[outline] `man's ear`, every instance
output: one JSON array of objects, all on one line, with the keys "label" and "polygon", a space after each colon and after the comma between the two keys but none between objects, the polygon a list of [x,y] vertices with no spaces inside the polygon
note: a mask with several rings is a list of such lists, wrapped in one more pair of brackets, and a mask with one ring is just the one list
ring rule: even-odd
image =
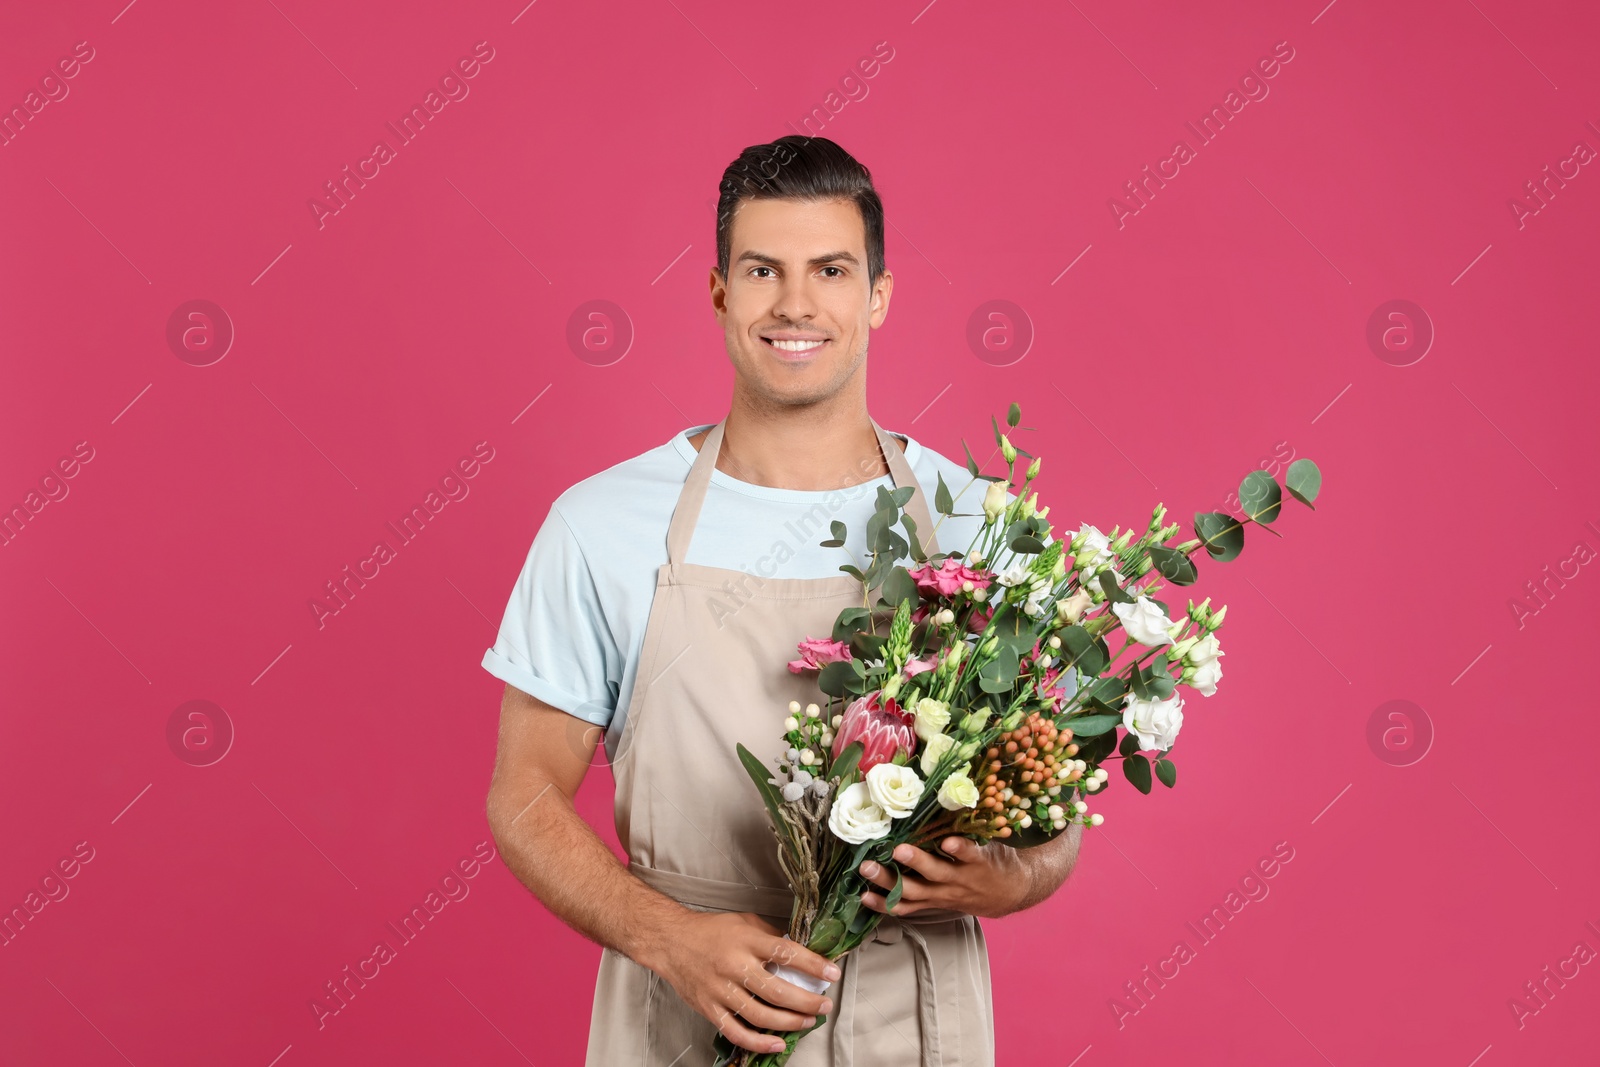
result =
[{"label": "man's ear", "polygon": [[885,320],[888,312],[893,286],[893,275],[886,269],[873,287],[870,300],[871,306],[869,321],[870,327],[874,329],[880,327]]}]

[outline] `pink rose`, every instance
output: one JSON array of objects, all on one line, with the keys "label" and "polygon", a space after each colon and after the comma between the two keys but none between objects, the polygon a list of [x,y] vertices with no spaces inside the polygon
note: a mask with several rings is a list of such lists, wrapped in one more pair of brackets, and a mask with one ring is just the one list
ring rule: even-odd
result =
[{"label": "pink rose", "polygon": [[828,639],[808,638],[799,643],[798,650],[801,655],[799,659],[787,662],[790,671],[797,674],[805,670],[818,670],[827,663],[852,660],[852,656],[847,642]]},{"label": "pink rose", "polygon": [[934,669],[939,664],[938,656],[924,659],[912,659],[907,662],[904,668],[904,677],[909,678],[920,673]]},{"label": "pink rose", "polygon": [[973,569],[965,565],[959,557],[948,557],[936,568],[927,562],[908,570],[922,593],[932,596],[952,597],[961,592],[966,581],[972,581],[975,589],[986,589],[990,584],[994,575],[989,571]]},{"label": "pink rose", "polygon": [[874,766],[892,761],[898,752],[913,752],[916,742],[914,728],[915,716],[899,707],[893,699],[883,697],[880,690],[858,698],[845,709],[834,739],[832,754],[835,760],[852,741],[861,741],[864,749],[857,768],[863,775]]}]

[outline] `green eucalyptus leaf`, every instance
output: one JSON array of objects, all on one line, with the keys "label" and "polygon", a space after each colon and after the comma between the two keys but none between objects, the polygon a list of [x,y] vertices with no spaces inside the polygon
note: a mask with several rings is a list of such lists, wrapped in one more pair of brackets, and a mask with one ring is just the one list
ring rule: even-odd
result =
[{"label": "green eucalyptus leaf", "polygon": [[919,592],[915,581],[904,567],[895,566],[883,582],[881,595],[886,604],[897,605],[906,600],[916,601],[919,597]]},{"label": "green eucalyptus leaf", "polygon": [[1113,714],[1088,714],[1069,717],[1065,720],[1064,727],[1072,729],[1074,739],[1081,738],[1097,737],[1112,730],[1121,723],[1121,716]]},{"label": "green eucalyptus leaf", "polygon": [[1250,472],[1241,482],[1238,493],[1241,507],[1248,516],[1259,524],[1266,525],[1276,521],[1281,509],[1281,490],[1275,479],[1263,470],[1256,470]]},{"label": "green eucalyptus leaf", "polygon": [[871,626],[872,612],[866,607],[851,607],[841,611],[836,619],[832,633],[832,639],[838,641],[849,640],[850,636]]},{"label": "green eucalyptus leaf", "polygon": [[1086,699],[1088,703],[1107,711],[1116,713],[1120,715],[1127,691],[1127,684],[1120,676],[1107,676],[1099,679],[1087,689]]},{"label": "green eucalyptus leaf", "polygon": [[1312,502],[1319,494],[1323,482],[1319,467],[1310,458],[1301,458],[1291,463],[1286,473],[1285,485],[1291,495],[1298,501],[1315,510]]},{"label": "green eucalyptus leaf", "polygon": [[1009,408],[1007,418],[1008,426],[1014,428],[1017,426],[1020,420],[1020,405],[1016,402],[1012,402]]},{"label": "green eucalyptus leaf", "polygon": [[860,758],[864,750],[863,744],[859,741],[853,741],[842,750],[829,767],[828,777],[842,781],[853,775],[858,767]]},{"label": "green eucalyptus leaf", "polygon": [[1146,548],[1154,570],[1165,580],[1180,586],[1192,585],[1197,580],[1197,571],[1192,561],[1187,554],[1165,546],[1153,545]]},{"label": "green eucalyptus leaf", "polygon": [[939,514],[947,516],[953,514],[954,510],[953,500],[949,489],[943,479],[942,472],[937,475],[937,484],[935,496],[935,509]]},{"label": "green eucalyptus leaf", "polygon": [[1155,761],[1155,773],[1162,783],[1169,788],[1175,787],[1176,769],[1174,762],[1163,758]]},{"label": "green eucalyptus leaf", "polygon": [[1073,667],[1082,674],[1095,677],[1107,666],[1108,658],[1104,643],[1094,638],[1080,625],[1073,625],[1057,632],[1062,641],[1062,659],[1064,664]]},{"label": "green eucalyptus leaf", "polygon": [[856,660],[827,663],[819,671],[817,683],[820,690],[829,696],[844,697],[847,692],[847,682],[856,676],[852,665]]},{"label": "green eucalyptus leaf", "polygon": [[1122,760],[1125,777],[1142,793],[1149,794],[1152,786],[1150,761],[1146,757],[1137,754]]},{"label": "green eucalyptus leaf", "polygon": [[906,531],[909,542],[909,555],[919,563],[927,562],[927,555],[923,548],[919,538],[917,525],[912,516],[908,513],[901,516],[901,523]]},{"label": "green eucalyptus leaf", "polygon": [[1108,599],[1113,602],[1127,604],[1135,603],[1135,598],[1127,594],[1115,581],[1110,570],[1106,570],[1099,573],[1095,579],[1098,583]]},{"label": "green eucalyptus leaf", "polygon": [[1232,516],[1221,512],[1196,513],[1194,525],[1195,533],[1202,541],[1209,554],[1220,562],[1230,561],[1239,555],[1244,545],[1244,526]]}]

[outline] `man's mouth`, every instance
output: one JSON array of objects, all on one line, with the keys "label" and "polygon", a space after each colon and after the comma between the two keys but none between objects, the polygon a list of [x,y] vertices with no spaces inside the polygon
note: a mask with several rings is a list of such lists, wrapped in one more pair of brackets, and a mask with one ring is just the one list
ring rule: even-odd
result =
[{"label": "man's mouth", "polygon": [[801,359],[816,355],[829,340],[822,337],[776,337],[764,336],[761,341],[781,359]]}]

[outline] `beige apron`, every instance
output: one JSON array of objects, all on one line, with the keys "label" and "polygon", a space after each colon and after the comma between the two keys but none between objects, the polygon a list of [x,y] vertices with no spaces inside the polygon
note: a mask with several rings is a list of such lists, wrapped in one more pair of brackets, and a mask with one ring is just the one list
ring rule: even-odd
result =
[{"label": "beige apron", "polygon": [[[758,795],[737,758],[734,745],[740,742],[770,766],[779,752],[782,719],[791,700],[823,703],[812,673],[792,674],[786,666],[801,638],[829,635],[840,609],[861,603],[860,582],[846,574],[820,579],[754,578],[743,571],[684,562],[723,438],[721,421],[708,434],[691,468],[670,522],[667,563],[660,568],[627,717],[613,763],[616,829],[634,875],[692,909],[755,912],[786,931],[792,898],[776,859],[776,842]],[[949,910],[882,920],[874,937],[841,960],[842,976],[828,991],[835,1011],[797,1046],[789,1067],[986,1067],[993,1064],[992,998],[986,942],[977,918]],[[668,983],[615,950],[605,949],[598,971],[586,1067],[710,1067],[715,1027],[687,1006]],[[925,497],[900,449],[874,420],[872,425],[895,485],[916,488],[907,506],[928,554],[937,551]]]}]

